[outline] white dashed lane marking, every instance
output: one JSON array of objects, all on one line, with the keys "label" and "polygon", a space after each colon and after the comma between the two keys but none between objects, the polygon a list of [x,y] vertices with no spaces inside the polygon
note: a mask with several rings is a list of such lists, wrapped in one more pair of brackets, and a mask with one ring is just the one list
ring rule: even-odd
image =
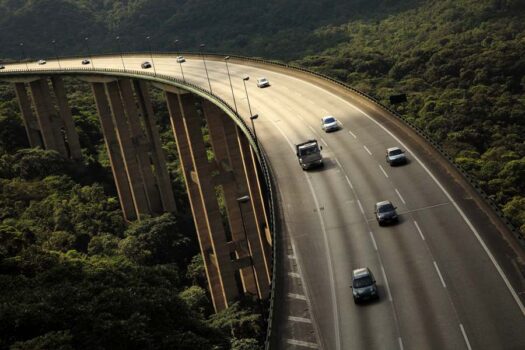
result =
[{"label": "white dashed lane marking", "polygon": [[406,203],[404,199],[400,193],[398,189],[395,189],[395,191],[402,202],[403,204],[407,204]]},{"label": "white dashed lane marking", "polygon": [[444,280],[437,264],[436,261],[433,261],[433,263],[434,265],[438,275],[444,288],[446,288],[446,284]]},{"label": "white dashed lane marking", "polygon": [[350,135],[354,137],[356,140],[357,138],[357,137],[352,131],[348,131]]},{"label": "white dashed lane marking", "polygon": [[291,298],[295,299],[304,300],[306,301],[307,300],[305,296],[300,294],[290,293],[288,293],[288,297]]},{"label": "white dashed lane marking", "polygon": [[317,349],[320,347],[315,343],[314,343],[303,341],[296,340],[292,339],[287,339],[286,342],[291,345],[306,347],[307,348]]},{"label": "white dashed lane marking", "polygon": [[462,324],[459,325],[459,326],[465,341],[466,345],[468,349],[468,350],[472,350],[472,348],[471,346],[468,338],[464,328]]},{"label": "white dashed lane marking", "polygon": [[372,155],[372,153],[367,147],[363,145],[364,148],[369,155]]},{"label": "white dashed lane marking", "polygon": [[421,237],[424,242],[425,240],[425,238],[417,222],[415,221],[414,220],[414,224]]},{"label": "white dashed lane marking", "polygon": [[382,166],[380,164],[379,166],[380,168],[386,178],[389,178],[388,174],[386,172]]},{"label": "white dashed lane marking", "polygon": [[312,323],[311,319],[307,318],[291,316],[290,317],[289,315],[288,320],[297,322],[308,323]]}]

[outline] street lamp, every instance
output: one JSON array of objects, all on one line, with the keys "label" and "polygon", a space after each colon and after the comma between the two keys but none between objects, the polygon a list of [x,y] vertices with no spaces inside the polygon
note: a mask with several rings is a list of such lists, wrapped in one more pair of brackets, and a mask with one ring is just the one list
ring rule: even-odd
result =
[{"label": "street lamp", "polygon": [[249,80],[249,76],[247,75],[246,74],[243,78],[243,82],[245,90],[247,101],[249,109],[250,117],[252,116],[251,106],[250,103],[248,94],[246,85],[246,81]]},{"label": "street lamp", "polygon": [[241,204],[246,203],[250,201],[250,197],[249,195],[245,195],[236,199],[237,201],[241,217],[241,219],[244,235],[250,259],[252,270],[252,271],[256,286],[258,299],[262,298],[261,297],[259,293],[260,291],[259,285],[253,260],[252,249],[251,251],[251,246],[248,240],[246,228],[243,213]]},{"label": "street lamp", "polygon": [[230,56],[226,56],[224,59],[226,64],[226,67],[228,74],[229,81],[231,89],[233,100],[236,114],[238,112],[237,109],[236,102],[234,94],[234,92],[231,79],[230,73],[228,65],[228,61],[230,58]]},{"label": "street lamp", "polygon": [[88,54],[89,59],[91,63],[93,69],[94,69],[94,65],[92,56],[91,51],[89,45],[89,38],[87,37],[85,37],[85,42]]},{"label": "street lamp", "polygon": [[154,74],[155,77],[156,75],[156,70],[152,55],[152,51],[151,47],[150,36],[147,36],[146,38],[148,45],[150,56],[151,62],[153,66]]},{"label": "street lamp", "polygon": [[212,89],[208,73],[206,63],[203,52],[203,48],[205,47],[205,44],[200,44],[200,48],[201,54],[203,60],[204,66],[205,69],[208,82],[209,83],[210,93],[212,93]]},{"label": "street lamp", "polygon": [[[21,61],[25,58],[26,58],[24,47],[24,43],[21,43],[19,44],[20,46],[22,56],[21,57]],[[28,70],[29,70],[27,60],[27,58],[25,62],[26,68]]]},{"label": "street lamp", "polygon": [[116,36],[117,43],[121,59],[124,71],[125,70],[126,70],[125,64],[123,59],[123,55],[120,43],[120,36]]},{"label": "street lamp", "polygon": [[56,57],[59,68],[61,70],[60,60],[59,59],[56,47],[56,41],[54,40],[52,40],[53,48],[54,46],[55,57]]},{"label": "street lamp", "polygon": [[183,80],[185,83],[185,78],[184,76],[182,64],[184,62],[180,61],[179,61],[181,73]]},{"label": "street lamp", "polygon": [[259,147],[258,140],[255,127],[254,120],[258,118],[259,117],[258,114],[254,114],[256,115],[250,116],[250,118],[252,126],[252,128],[254,135],[256,146],[258,149]]},{"label": "street lamp", "polygon": [[179,40],[177,39],[174,40],[175,51],[178,57],[180,54],[178,48],[178,44]]}]

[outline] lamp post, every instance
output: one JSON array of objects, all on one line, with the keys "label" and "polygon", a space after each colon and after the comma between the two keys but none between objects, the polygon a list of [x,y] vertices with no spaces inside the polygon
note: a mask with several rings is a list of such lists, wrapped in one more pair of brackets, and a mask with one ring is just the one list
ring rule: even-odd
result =
[{"label": "lamp post", "polygon": [[249,80],[249,76],[247,75],[246,74],[243,78],[243,82],[245,90],[247,101],[249,109],[250,117],[252,116],[251,106],[250,103],[248,94],[246,85],[246,81]]},{"label": "lamp post", "polygon": [[255,127],[254,120],[258,118],[259,117],[258,114],[254,114],[256,115],[250,116],[250,118],[252,126],[252,128],[254,135],[256,146],[258,149],[259,147],[258,140]]},{"label": "lamp post", "polygon": [[206,74],[209,85],[210,93],[212,93],[212,89],[211,84],[208,73],[206,63],[203,52],[203,48],[205,47],[205,44],[200,44],[200,48],[201,54],[203,61]]},{"label": "lamp post", "polygon": [[94,69],[94,65],[92,56],[91,51],[89,45],[89,38],[87,37],[85,37],[85,42],[88,54],[89,59],[91,63],[93,69]]},{"label": "lamp post", "polygon": [[[21,60],[25,58],[26,57],[24,47],[24,43],[20,43],[19,45],[21,50]],[[29,70],[27,60],[25,61],[26,69]]]},{"label": "lamp post", "polygon": [[253,276],[254,278],[257,290],[257,296],[259,300],[261,297],[259,293],[260,291],[259,285],[253,260],[252,249],[251,251],[251,246],[248,240],[246,228],[243,213],[241,204],[250,201],[250,197],[249,195],[245,195],[236,199],[237,201],[241,217],[242,226],[245,239],[248,250],[249,255],[252,269]]},{"label": "lamp post", "polygon": [[182,63],[184,62],[180,61],[179,63],[182,77],[184,82],[186,82],[185,79],[183,71]]},{"label": "lamp post", "polygon": [[156,76],[156,70],[152,55],[152,52],[150,38],[151,40],[150,36],[147,36],[146,38],[148,45],[148,46],[150,57],[154,72],[154,76]]},{"label": "lamp post", "polygon": [[58,65],[60,70],[62,69],[61,66],[57,51],[56,46],[56,41],[54,40],[52,40],[52,42],[54,50],[55,56],[57,60]]},{"label": "lamp post", "polygon": [[117,43],[121,59],[124,71],[125,70],[126,70],[125,64],[123,59],[123,55],[120,43],[120,36],[116,36]]},{"label": "lamp post", "polygon": [[230,58],[230,56],[226,56],[224,59],[226,64],[226,67],[228,75],[230,85],[233,99],[235,111],[236,113],[238,112],[237,109],[236,102],[234,94],[234,92],[231,79],[230,73],[228,65],[228,61]]},{"label": "lamp post", "polygon": [[174,40],[175,51],[178,57],[180,54],[180,53],[178,49],[178,44],[179,40],[177,39]]}]

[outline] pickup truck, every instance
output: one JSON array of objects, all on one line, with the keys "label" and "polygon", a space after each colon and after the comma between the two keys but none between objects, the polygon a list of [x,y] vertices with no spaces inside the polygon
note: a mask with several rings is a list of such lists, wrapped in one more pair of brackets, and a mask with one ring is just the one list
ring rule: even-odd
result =
[{"label": "pickup truck", "polygon": [[321,167],[324,165],[321,153],[322,147],[318,144],[317,140],[310,140],[296,145],[296,154],[298,158],[299,163],[304,171],[305,170],[316,167]]}]

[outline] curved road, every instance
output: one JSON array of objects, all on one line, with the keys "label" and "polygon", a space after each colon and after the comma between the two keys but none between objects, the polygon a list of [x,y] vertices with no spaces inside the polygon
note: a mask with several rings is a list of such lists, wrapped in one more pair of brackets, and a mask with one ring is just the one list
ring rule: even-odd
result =
[{"label": "curved road", "polygon": [[[315,346],[326,349],[525,349],[525,310],[523,306],[524,277],[519,273],[519,263],[524,254],[496,230],[496,226],[480,211],[470,210],[468,204],[472,199],[463,193],[455,193],[457,182],[447,174],[433,172],[434,162],[406,133],[363,99],[306,80],[295,74],[283,74],[280,68],[232,60],[229,64],[237,106],[243,117],[249,115],[242,77],[248,73],[247,87],[253,113],[259,114],[256,124],[257,135],[267,154],[276,179],[280,200],[284,240],[290,243],[289,258],[294,259],[296,268],[288,278],[298,278],[305,291],[295,297],[305,301],[311,316],[284,321],[310,323],[316,334],[313,341],[283,341],[281,347],[302,349]],[[351,271],[360,266],[370,266],[377,280],[381,298],[378,302],[355,306],[349,286]],[[322,142],[326,165],[323,169],[303,172],[297,162],[293,145],[314,137]],[[224,61],[206,60],[213,92],[234,105]],[[398,208],[400,224],[380,228],[373,217],[373,203],[386,199],[393,201]],[[202,59],[195,56],[182,65],[187,80],[208,89]],[[384,161],[385,148],[398,145],[407,149],[410,162],[406,166],[390,167]],[[171,56],[153,56],[157,72],[181,78],[179,66]],[[320,130],[320,116],[335,115],[343,125],[341,130],[327,135]],[[123,68],[118,57],[94,57],[95,68]],[[140,69],[140,63],[149,55],[124,57],[127,69]],[[272,87],[257,89],[254,80],[260,76],[268,77]],[[60,60],[62,67],[81,67],[79,59]],[[49,62],[44,66],[29,64],[30,68],[57,68],[57,62]],[[5,72],[13,68],[25,68],[25,65],[7,65]]]}]

